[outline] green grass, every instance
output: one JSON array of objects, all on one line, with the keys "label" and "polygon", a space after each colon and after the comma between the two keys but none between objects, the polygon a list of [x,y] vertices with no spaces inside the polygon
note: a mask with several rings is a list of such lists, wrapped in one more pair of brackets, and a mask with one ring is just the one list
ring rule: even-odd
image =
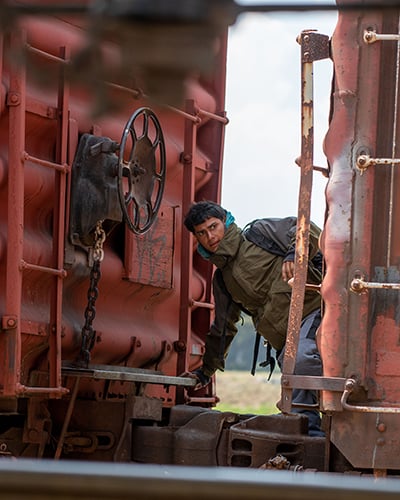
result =
[{"label": "green grass", "polygon": [[280,377],[277,373],[268,383],[265,373],[259,371],[254,377],[248,372],[228,370],[224,372],[218,372],[216,376],[216,393],[219,398],[219,402],[215,408],[220,411],[228,411],[241,414],[270,414],[279,413],[276,404],[280,397]]},{"label": "green grass", "polygon": [[253,414],[257,415],[260,414],[267,415],[272,414],[279,413],[279,411],[275,405],[267,405],[269,404],[261,405],[241,405],[239,406],[228,403],[218,403],[215,409],[222,412],[231,412],[239,414]]}]

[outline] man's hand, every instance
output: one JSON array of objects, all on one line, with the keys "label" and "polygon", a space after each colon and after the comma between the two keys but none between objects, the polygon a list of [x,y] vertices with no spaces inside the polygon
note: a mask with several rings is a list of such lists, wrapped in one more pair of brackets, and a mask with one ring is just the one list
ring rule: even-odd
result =
[{"label": "man's hand", "polygon": [[189,378],[196,379],[198,383],[194,386],[194,390],[198,390],[206,386],[210,383],[211,379],[211,378],[204,374],[200,367],[192,372],[185,372],[179,376]]},{"label": "man's hand", "polygon": [[290,261],[285,261],[282,266],[282,279],[286,282],[287,282],[292,278],[294,277],[294,262]]}]

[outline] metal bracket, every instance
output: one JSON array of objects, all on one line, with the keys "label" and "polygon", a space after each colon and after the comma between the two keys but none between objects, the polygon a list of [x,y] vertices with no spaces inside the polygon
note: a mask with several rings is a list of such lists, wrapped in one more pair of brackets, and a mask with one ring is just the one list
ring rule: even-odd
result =
[{"label": "metal bracket", "polygon": [[301,58],[303,63],[308,63],[320,60],[330,58],[330,53],[329,36],[310,30],[308,30],[301,33],[297,40],[301,47]]},{"label": "metal bracket", "polygon": [[14,329],[16,328],[18,323],[17,318],[16,316],[12,315],[6,315],[1,318],[1,329],[4,330],[9,330]]},{"label": "metal bracket", "polygon": [[281,400],[278,407],[283,413],[290,413],[293,408],[310,408],[314,409],[319,407],[319,403],[308,405],[297,404],[292,402],[292,393],[293,389],[301,389],[317,391],[344,392],[346,379],[339,377],[310,376],[300,375],[295,375],[283,372],[281,379]]}]

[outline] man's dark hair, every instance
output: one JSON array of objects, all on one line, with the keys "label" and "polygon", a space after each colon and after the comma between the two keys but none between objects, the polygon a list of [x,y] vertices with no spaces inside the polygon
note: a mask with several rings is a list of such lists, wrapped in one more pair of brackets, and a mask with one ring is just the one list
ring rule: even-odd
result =
[{"label": "man's dark hair", "polygon": [[201,224],[211,217],[215,217],[221,220],[221,221],[225,221],[226,215],[226,210],[216,203],[211,201],[202,201],[193,204],[190,208],[184,219],[184,225],[190,232],[194,233],[194,226]]}]

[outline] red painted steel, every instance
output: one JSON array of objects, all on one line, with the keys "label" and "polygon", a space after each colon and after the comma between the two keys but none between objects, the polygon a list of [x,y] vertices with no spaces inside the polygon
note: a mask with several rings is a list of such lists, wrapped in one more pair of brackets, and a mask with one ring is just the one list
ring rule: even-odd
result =
[{"label": "red painted steel", "polygon": [[[22,270],[20,265],[23,254],[24,210],[24,164],[22,155],[25,148],[25,138],[24,134],[25,126],[25,69],[21,66],[13,69],[10,74],[7,102],[9,109],[9,133],[7,137],[9,153],[8,164],[13,167],[8,169],[8,205],[6,209],[3,208],[2,213],[6,214],[7,264],[1,275],[6,276],[4,314],[7,318],[7,326],[1,339],[1,365],[4,369],[2,377],[3,394],[7,396],[13,395],[20,380],[22,347],[21,336],[22,282]],[[10,41],[11,49],[20,46],[23,41],[21,34],[15,34]]]},{"label": "red painted steel", "polygon": [[[19,393],[61,395],[61,362],[76,358],[80,345],[80,331],[83,324],[89,284],[89,263],[86,252],[68,241],[70,188],[69,177],[80,135],[87,132],[120,140],[124,126],[133,111],[143,105],[151,106],[158,115],[166,138],[167,176],[164,197],[158,219],[149,232],[142,236],[131,235],[121,225],[107,237],[94,323],[96,339],[91,362],[97,364],[116,364],[162,370],[166,375],[173,375],[199,364],[202,340],[207,330],[212,310],[206,308],[199,314],[197,304],[211,301],[209,284],[210,269],[200,266],[191,273],[192,245],[182,227],[182,217],[192,200],[204,194],[217,201],[221,187],[221,166],[225,120],[224,106],[226,46],[223,35],[220,42],[217,68],[205,85],[195,77],[188,77],[181,110],[166,104],[155,104],[123,85],[109,85],[119,106],[109,114],[94,116],[90,89],[80,84],[66,84],[64,65],[82,49],[86,36],[79,26],[68,20],[35,17],[21,21],[29,45],[28,58],[32,63],[25,72],[24,66],[14,66],[6,59],[13,46],[17,52],[23,47],[17,30],[12,46],[6,45],[2,81],[7,93],[7,106],[2,108],[1,122],[2,138],[1,142],[3,179],[8,175],[8,182],[1,184],[2,200],[8,197],[8,209],[2,204],[1,217],[2,251],[1,262],[2,288],[7,292],[0,299],[3,329],[0,342],[3,369],[0,375],[0,392],[2,396],[13,396]],[[148,385],[146,393],[164,397],[166,407],[175,403],[174,389]],[[192,186],[188,191],[185,179],[189,154]],[[105,46],[104,52],[111,62],[118,55],[115,49]],[[191,146],[185,136],[185,129],[194,124]],[[184,114],[185,98],[193,102],[188,113]],[[139,250],[146,255],[147,261],[136,258]],[[42,75],[50,75],[49,81],[39,81]],[[192,333],[192,314],[195,320]],[[184,299],[180,290],[186,290]]]},{"label": "red painted steel", "polygon": [[[378,158],[400,158],[398,45],[386,40],[368,44],[364,32],[398,33],[399,12],[361,10],[342,11],[330,47],[335,70],[331,120],[324,146],[329,164],[326,223],[320,240],[327,270],[321,288],[323,318],[318,337],[324,368],[323,377],[298,377],[293,372],[305,282],[306,256],[313,163],[311,64],[308,51],[302,52],[304,104],[300,192],[295,284],[288,332],[289,338],[282,381],[285,413],[291,410],[291,389],[298,387],[321,391],[321,409],[325,414],[327,439],[308,437],[305,417],[291,415],[254,418],[208,410],[217,400],[214,383],[194,394],[191,381],[178,375],[199,365],[213,311],[211,281],[213,267],[197,255],[192,236],[183,228],[182,219],[194,200],[220,200],[225,114],[226,32],[213,41],[217,65],[204,77],[187,73],[177,106],[177,88],[171,95],[171,68],[162,68],[153,88],[165,91],[175,102],[152,100],[137,82],[133,83],[117,43],[96,40],[90,47],[82,18],[22,17],[0,43],[0,288],[0,412],[2,427],[0,452],[7,455],[106,460],[231,465],[257,467],[266,463],[266,441],[271,455],[286,452],[296,468],[303,462],[321,470],[369,470],[377,476],[399,471],[400,353],[399,299],[400,231],[399,172],[395,163],[358,168],[357,159],[362,155]],[[99,214],[98,205],[104,206],[115,216],[115,165],[90,156],[90,174],[108,167],[106,188],[96,191],[82,172],[76,154],[83,134],[96,135],[117,144],[132,113],[143,106],[151,107],[159,118],[166,142],[167,173],[163,201],[153,227],[143,235],[132,234],[116,217],[103,221],[106,236],[93,318],[95,334],[89,367],[73,365],[81,348],[85,309],[94,290],[89,277],[94,255],[85,245],[91,234],[70,234],[79,230],[76,193],[79,187],[88,215]],[[145,62],[148,48],[145,43],[129,47]],[[27,65],[16,63],[23,52]]]},{"label": "red painted steel", "polygon": [[[394,193],[398,192],[398,174],[394,166],[382,167],[370,167],[362,173],[356,165],[358,155],[369,154],[374,157],[397,157],[399,133],[395,118],[398,114],[396,98],[399,88],[395,47],[385,42],[366,44],[362,36],[366,30],[372,29],[380,33],[398,32],[399,11],[361,11],[341,14],[332,41],[332,55],[335,66],[335,82],[332,119],[325,143],[325,149],[331,170],[326,192],[328,207],[327,218],[321,241],[326,263],[326,272],[321,291],[325,306],[325,310],[320,335],[320,346],[324,367],[324,375],[330,377],[342,377],[354,380],[348,404],[341,403],[337,393],[323,392],[322,409],[336,412],[332,416],[331,440],[355,467],[371,468],[376,470],[398,468],[398,461],[393,450],[398,446],[399,424],[395,414],[400,405],[398,361],[399,357],[398,292],[368,289],[361,293],[351,290],[350,284],[355,277],[360,276],[367,281],[398,282],[398,230],[395,220],[398,203]],[[388,414],[379,414],[379,407],[386,407]]]}]

